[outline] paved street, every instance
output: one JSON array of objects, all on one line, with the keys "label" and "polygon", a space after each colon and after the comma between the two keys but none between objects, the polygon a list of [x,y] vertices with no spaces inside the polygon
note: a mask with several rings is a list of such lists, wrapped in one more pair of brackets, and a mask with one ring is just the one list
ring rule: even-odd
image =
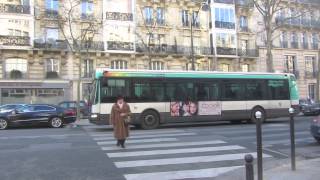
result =
[{"label": "paved street", "polygon": [[[243,156],[249,153],[256,154],[255,124],[234,124],[220,123],[189,125],[172,125],[153,130],[131,130],[131,138],[127,140],[127,149],[121,149],[115,146],[115,142],[112,135],[112,131],[110,127],[90,125],[75,128],[67,127],[60,129],[54,129],[42,127],[32,128],[17,128],[4,131],[0,131],[0,167],[1,179],[75,179],[79,180],[84,179],[88,180],[103,179],[148,179],[159,180],[179,178],[202,179],[224,179],[224,174],[242,168],[244,163]],[[288,120],[284,119],[277,119],[263,124],[264,167],[272,166],[287,159],[290,155],[290,141]],[[311,117],[296,117],[296,126],[297,159],[320,158],[320,151],[319,146],[311,136],[309,132],[309,128]]]}]

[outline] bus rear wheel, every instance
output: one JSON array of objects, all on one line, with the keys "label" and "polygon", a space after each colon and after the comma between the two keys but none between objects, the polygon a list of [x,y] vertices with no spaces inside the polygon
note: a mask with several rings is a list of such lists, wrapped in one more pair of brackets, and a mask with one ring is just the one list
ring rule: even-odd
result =
[{"label": "bus rear wheel", "polygon": [[159,118],[158,114],[155,111],[149,110],[145,112],[144,112],[141,117],[141,128],[144,129],[154,129],[158,127],[159,125]]},{"label": "bus rear wheel", "polygon": [[266,119],[266,114],[263,108],[259,107],[255,107],[251,112],[251,117],[250,121],[251,123],[255,123],[257,122],[257,118],[255,116],[256,112],[260,111],[261,113],[261,123],[264,123]]}]

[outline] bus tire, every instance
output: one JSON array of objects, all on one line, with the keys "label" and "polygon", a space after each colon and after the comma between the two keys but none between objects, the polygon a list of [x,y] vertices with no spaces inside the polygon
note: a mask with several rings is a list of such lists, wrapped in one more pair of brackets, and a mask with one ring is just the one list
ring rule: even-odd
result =
[{"label": "bus tire", "polygon": [[155,111],[151,110],[148,110],[144,112],[141,116],[141,128],[144,129],[154,129],[158,127],[160,123],[159,122],[159,116]]},{"label": "bus tire", "polygon": [[252,123],[256,123],[257,121],[256,116],[255,118],[255,113],[258,111],[262,112],[261,113],[261,123],[264,123],[266,119],[266,114],[264,109],[260,107],[255,107],[251,112],[251,117],[250,122]]}]

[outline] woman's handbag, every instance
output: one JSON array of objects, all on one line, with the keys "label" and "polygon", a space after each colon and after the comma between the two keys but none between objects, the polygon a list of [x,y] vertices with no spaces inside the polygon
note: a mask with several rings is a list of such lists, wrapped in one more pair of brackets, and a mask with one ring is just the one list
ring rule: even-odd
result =
[{"label": "woman's handbag", "polygon": [[126,116],[128,117],[124,118],[124,123],[126,124],[130,124],[131,120],[131,117],[130,116]]}]

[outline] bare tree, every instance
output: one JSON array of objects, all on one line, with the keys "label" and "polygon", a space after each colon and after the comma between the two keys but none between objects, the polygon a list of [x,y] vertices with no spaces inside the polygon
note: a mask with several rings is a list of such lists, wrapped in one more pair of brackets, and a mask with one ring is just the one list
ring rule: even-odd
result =
[{"label": "bare tree", "polygon": [[79,56],[79,61],[77,65],[77,69],[79,73],[77,81],[77,120],[80,120],[80,88],[82,72],[82,64],[83,58],[88,58],[90,53],[89,50],[94,48],[94,38],[99,32],[102,26],[102,16],[96,18],[94,14],[81,14],[80,10],[81,8],[81,4],[84,0],[65,0],[59,7],[60,9],[57,18],[57,23],[59,27],[60,32],[61,32],[68,47],[67,50],[69,54],[73,57]]},{"label": "bare tree", "polygon": [[[291,11],[291,4],[286,0],[253,0],[253,2],[258,11],[262,16],[263,20],[263,24],[264,32],[266,36],[266,43],[265,41],[267,51],[266,56],[267,70],[268,72],[272,72],[274,71],[272,55],[273,43],[274,38],[276,30],[277,30],[293,20],[297,19],[308,12],[310,10],[304,9],[300,9],[300,11],[298,12],[291,12],[290,16],[282,17],[281,15],[281,18],[276,18],[277,14],[281,14],[283,12],[287,11]],[[295,3],[297,2],[292,2]]]}]

